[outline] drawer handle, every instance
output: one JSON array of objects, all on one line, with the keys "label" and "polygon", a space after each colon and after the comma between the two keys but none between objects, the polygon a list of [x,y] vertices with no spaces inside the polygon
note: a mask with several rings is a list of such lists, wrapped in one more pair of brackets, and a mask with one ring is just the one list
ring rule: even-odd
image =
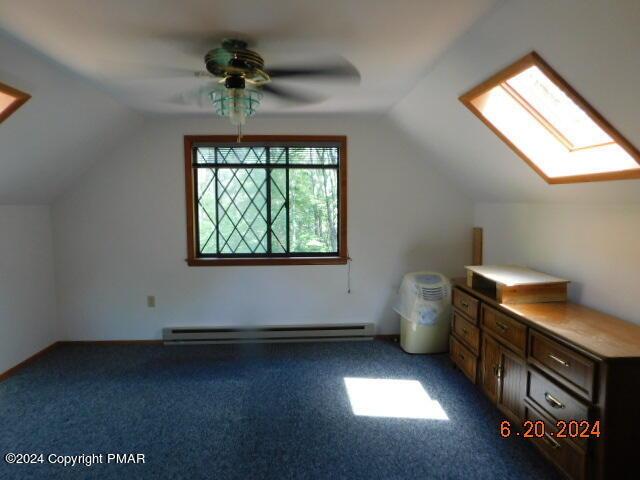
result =
[{"label": "drawer handle", "polygon": [[568,367],[570,366],[568,362],[552,354],[548,354],[548,357],[558,363],[564,366],[564,367]]},{"label": "drawer handle", "polygon": [[560,409],[565,408],[565,405],[557,399],[552,395],[547,392],[545,392],[544,397],[548,404],[552,406],[554,408]]},{"label": "drawer handle", "polygon": [[463,360],[465,359],[464,355],[462,353],[458,353],[458,356]]},{"label": "drawer handle", "polygon": [[497,321],[496,320],[495,325],[499,328],[504,332],[508,329],[508,326],[501,322]]},{"label": "drawer handle", "polygon": [[555,440],[548,432],[545,432],[545,438],[549,444],[550,444],[553,449],[558,449],[561,447],[560,443]]},{"label": "drawer handle", "polygon": [[464,336],[465,334],[465,337],[468,333],[468,330],[466,328],[462,328],[462,332]]},{"label": "drawer handle", "polygon": [[469,304],[467,302],[463,301],[460,302],[460,303],[462,307],[467,308],[469,308]]},{"label": "drawer handle", "polygon": [[495,365],[493,369],[494,374],[497,379],[500,380],[502,377],[502,366],[500,365]]}]

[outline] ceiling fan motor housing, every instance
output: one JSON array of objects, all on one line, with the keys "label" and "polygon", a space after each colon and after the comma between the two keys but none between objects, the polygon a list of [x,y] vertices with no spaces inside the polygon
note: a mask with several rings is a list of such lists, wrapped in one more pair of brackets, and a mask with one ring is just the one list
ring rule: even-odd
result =
[{"label": "ceiling fan motor housing", "polygon": [[247,48],[246,42],[240,40],[228,39],[223,42],[221,47],[210,50],[205,56],[205,63],[207,71],[216,77],[226,78],[227,76],[240,75],[246,78],[250,79],[260,75],[264,68],[264,60],[259,54]]},{"label": "ceiling fan motor housing", "polygon": [[243,89],[245,88],[245,78],[240,75],[230,75],[225,78],[224,84],[226,88]]}]

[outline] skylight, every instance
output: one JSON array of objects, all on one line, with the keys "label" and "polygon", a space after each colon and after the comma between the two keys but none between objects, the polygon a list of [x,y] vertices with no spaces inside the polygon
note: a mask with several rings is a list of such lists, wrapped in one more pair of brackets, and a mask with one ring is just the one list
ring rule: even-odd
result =
[{"label": "skylight", "polygon": [[532,53],[461,97],[461,101],[549,183],[562,183],[629,178],[640,178],[640,152],[625,139],[536,54]]},{"label": "skylight", "polygon": [[2,83],[0,83],[0,124],[5,120],[30,98],[30,95],[20,91]]}]

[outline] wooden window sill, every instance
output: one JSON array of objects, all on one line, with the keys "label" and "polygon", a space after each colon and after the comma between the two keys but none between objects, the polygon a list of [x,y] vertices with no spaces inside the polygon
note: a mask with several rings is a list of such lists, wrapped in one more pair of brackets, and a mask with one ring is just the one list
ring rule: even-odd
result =
[{"label": "wooden window sill", "polygon": [[187,259],[188,266],[203,267],[230,266],[270,266],[303,265],[345,265],[348,261],[348,257],[338,256],[334,257],[276,257],[254,258],[203,258]]}]

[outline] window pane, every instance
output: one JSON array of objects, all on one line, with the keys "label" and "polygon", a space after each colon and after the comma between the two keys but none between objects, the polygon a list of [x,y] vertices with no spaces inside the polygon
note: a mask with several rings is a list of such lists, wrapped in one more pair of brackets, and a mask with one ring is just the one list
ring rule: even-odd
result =
[{"label": "window pane", "polygon": [[262,147],[226,147],[224,148],[218,148],[218,163],[266,163],[266,148]]},{"label": "window pane", "polygon": [[290,179],[290,229],[291,253],[324,253],[337,252],[337,219],[338,215],[337,174],[336,169],[291,169],[289,173]]},{"label": "window pane", "polygon": [[230,164],[257,163],[266,163],[266,147],[197,147],[196,162],[200,164],[205,163],[226,163]]},{"label": "window pane", "polygon": [[275,164],[285,164],[287,156],[285,147],[270,147],[269,151],[270,157],[270,163]]},{"label": "window pane", "polygon": [[289,162],[293,164],[303,164],[326,165],[338,165],[338,147],[289,147]]},{"label": "window pane", "polygon": [[196,156],[195,160],[197,164],[216,163],[216,149],[212,147],[211,148],[207,147],[198,147],[196,150]]},{"label": "window pane", "polygon": [[221,143],[195,146],[193,171],[195,183],[197,254],[204,256],[237,256],[242,257],[267,256],[338,254],[339,208],[338,202],[339,148],[328,143],[316,145],[297,142],[291,145],[276,143],[269,145]]},{"label": "window pane", "polygon": [[286,169],[273,169],[271,173],[271,227],[272,229],[271,238],[272,253],[286,253],[287,249],[287,234],[286,189]]},{"label": "window pane", "polygon": [[220,253],[224,254],[239,253],[267,253],[267,218],[266,171],[262,169],[239,169],[219,168],[218,173],[218,205],[220,245]]},{"label": "window pane", "polygon": [[198,223],[200,252],[207,254],[216,254],[215,213],[216,204],[215,197],[214,169],[209,169],[203,168],[198,170],[198,183],[197,187],[198,195]]},{"label": "window pane", "polygon": [[0,114],[2,113],[10,106],[16,101],[15,97],[1,91],[0,92]]},{"label": "window pane", "polygon": [[574,102],[536,66],[532,66],[505,82],[512,88],[527,102],[534,108],[576,148],[581,148],[613,142],[612,138],[605,132]]}]

